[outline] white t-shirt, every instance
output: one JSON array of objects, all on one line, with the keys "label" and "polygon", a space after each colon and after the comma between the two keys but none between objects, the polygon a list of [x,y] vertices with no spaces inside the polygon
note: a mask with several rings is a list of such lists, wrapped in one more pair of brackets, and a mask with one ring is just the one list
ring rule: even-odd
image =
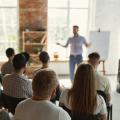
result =
[{"label": "white t-shirt", "polygon": [[15,120],[71,120],[71,119],[67,112],[65,112],[62,108],[58,107],[49,101],[47,100],[37,101],[33,100],[30,98],[28,99],[23,101],[19,104],[18,104],[16,109],[15,112]]},{"label": "white t-shirt", "polygon": [[[101,97],[103,96],[97,95],[97,106],[95,111],[94,112],[95,115],[99,113],[99,114],[104,115],[102,114],[107,114],[107,111],[106,104],[103,98]],[[68,91],[70,90],[67,89],[63,91],[60,97],[59,102],[64,104],[65,106],[66,107],[71,110],[71,108],[70,99],[68,102]]]},{"label": "white t-shirt", "polygon": [[106,76],[102,75],[98,72],[96,70],[95,74],[96,80],[96,89],[99,90],[103,91],[107,94],[111,94],[111,88],[109,80]]}]

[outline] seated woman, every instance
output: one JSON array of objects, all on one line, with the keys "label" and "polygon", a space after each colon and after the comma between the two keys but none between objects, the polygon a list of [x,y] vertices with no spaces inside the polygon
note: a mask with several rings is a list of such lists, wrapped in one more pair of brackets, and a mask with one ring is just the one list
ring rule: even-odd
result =
[{"label": "seated woman", "polygon": [[[106,120],[106,113],[107,115],[106,105],[104,100],[101,96],[96,93],[95,84],[95,78],[94,71],[91,65],[87,64],[82,64],[78,66],[75,76],[73,85],[71,89],[67,89],[61,94],[60,101],[59,105],[66,108],[69,112],[72,117],[76,116],[84,116],[95,115],[99,114],[100,118],[100,120]],[[71,109],[71,114],[70,112]]]}]

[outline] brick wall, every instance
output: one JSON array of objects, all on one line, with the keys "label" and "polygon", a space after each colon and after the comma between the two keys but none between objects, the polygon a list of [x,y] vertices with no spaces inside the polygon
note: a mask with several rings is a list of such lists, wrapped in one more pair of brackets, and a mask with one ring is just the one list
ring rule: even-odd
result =
[{"label": "brick wall", "polygon": [[47,0],[19,0],[19,19],[20,35],[20,46],[23,46],[21,45],[22,41],[21,43],[22,39],[22,31],[23,31],[27,29],[31,30],[29,31],[34,31],[47,30]]}]

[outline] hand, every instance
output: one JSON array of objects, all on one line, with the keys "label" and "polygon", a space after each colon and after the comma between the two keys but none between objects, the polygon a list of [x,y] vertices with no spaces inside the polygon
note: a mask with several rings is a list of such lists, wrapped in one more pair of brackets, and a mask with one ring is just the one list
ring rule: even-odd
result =
[{"label": "hand", "polygon": [[57,45],[62,45],[58,42],[56,42]]},{"label": "hand", "polygon": [[90,47],[92,44],[92,42],[90,42],[89,45]]}]

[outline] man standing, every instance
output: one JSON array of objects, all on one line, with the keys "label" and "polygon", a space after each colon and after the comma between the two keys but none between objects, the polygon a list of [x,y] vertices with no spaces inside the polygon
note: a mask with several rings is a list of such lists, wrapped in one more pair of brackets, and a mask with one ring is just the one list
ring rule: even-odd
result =
[{"label": "man standing", "polygon": [[69,43],[70,45],[70,58],[69,62],[70,72],[70,79],[73,80],[74,78],[74,74],[75,67],[76,63],[77,65],[81,63],[83,60],[82,54],[83,52],[83,47],[82,49],[83,45],[83,44],[87,47],[91,46],[89,45],[91,44],[87,43],[86,39],[82,36],[78,34],[79,28],[80,27],[76,25],[74,26],[73,27],[73,36],[69,38],[66,44],[64,45],[63,45],[59,43],[56,43],[59,45],[63,47],[68,47]]}]

